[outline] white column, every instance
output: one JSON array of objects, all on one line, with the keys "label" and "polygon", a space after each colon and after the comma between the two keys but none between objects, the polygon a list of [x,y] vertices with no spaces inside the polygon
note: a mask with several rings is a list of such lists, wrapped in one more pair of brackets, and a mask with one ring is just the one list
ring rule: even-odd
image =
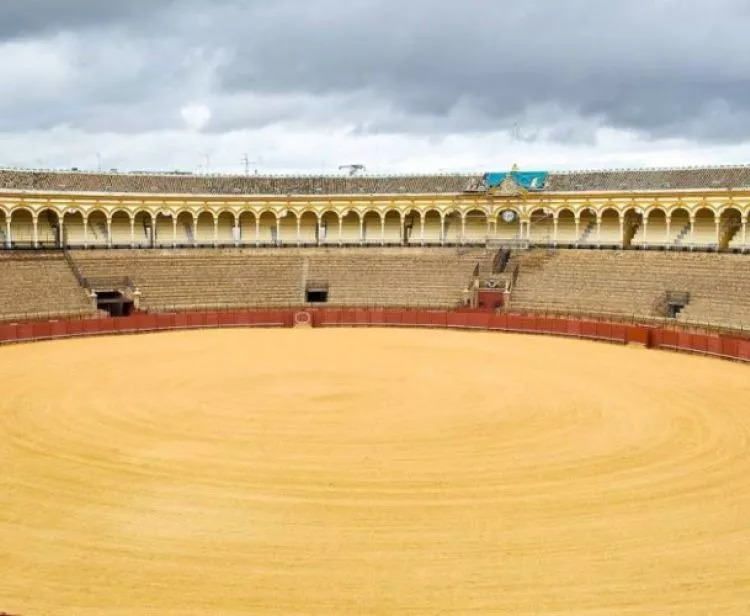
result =
[{"label": "white column", "polygon": [[424,214],[420,213],[420,244],[424,246],[425,236],[425,218]]},{"label": "white column", "polygon": [[110,249],[112,246],[112,221],[111,217],[108,216],[106,220],[107,220],[107,245]]},{"label": "white column", "polygon": [[[6,216],[5,230],[6,232],[6,247],[11,249],[12,243],[12,236],[11,223],[12,213]],[[743,225],[744,228],[744,222]]]},{"label": "white column", "polygon": [[385,242],[385,217],[383,214],[381,217],[381,246],[384,246]]},{"label": "white column", "polygon": [[580,235],[580,217],[576,215],[575,220],[575,243],[577,244],[579,243]]},{"label": "white column", "polygon": [[213,222],[213,245],[215,248],[218,244],[218,235],[219,223],[219,219],[217,215],[214,215]]},{"label": "white column", "polygon": [[177,241],[177,227],[178,223],[177,216],[173,214],[172,221],[173,219],[172,240],[172,244],[173,248],[176,247]]},{"label": "white column", "polygon": [[297,238],[297,242],[298,248],[301,244],[301,220],[300,216],[297,216],[297,234],[296,236]]},{"label": "white column", "polygon": [[621,213],[619,216],[619,230],[620,246],[623,247],[625,240],[625,221],[624,214]]},{"label": "white column", "polygon": [[364,218],[360,215],[359,222],[359,240],[360,244],[363,244],[365,239],[364,232],[365,232],[364,225]]},{"label": "white column", "polygon": [[715,218],[716,241],[717,248],[721,247],[720,246],[721,236],[721,231],[720,226],[721,222],[719,217]]},{"label": "white column", "polygon": [[602,221],[601,217],[597,217],[597,244],[601,244],[601,231]]},{"label": "white column", "polygon": [[323,221],[320,216],[316,215],[316,242],[317,246],[320,246],[322,241],[321,238],[322,225]]},{"label": "white column", "polygon": [[281,245],[282,241],[281,236],[281,219],[277,215],[276,220],[276,244],[277,246]]},{"label": "white column", "polygon": [[131,215],[130,220],[130,243],[132,248],[136,247],[135,246],[135,217]]},{"label": "white column", "polygon": [[400,216],[400,230],[399,235],[400,239],[400,243],[402,246],[405,245],[406,241],[405,224],[405,218],[401,213]]},{"label": "white column", "polygon": [[671,228],[671,216],[667,216],[669,217],[666,217],[666,233],[665,242],[668,246],[670,244]]},{"label": "white column", "polygon": [[33,244],[36,248],[38,245],[38,220],[37,215],[33,215],[32,219],[33,227]]},{"label": "white column", "polygon": [[442,247],[445,243],[445,219],[444,215],[441,214],[440,223],[440,241]]},{"label": "white column", "polygon": [[741,231],[742,235],[741,240],[743,249],[746,245],[746,238],[747,240],[746,232],[747,222],[743,220],[741,224]]},{"label": "white column", "polygon": [[465,240],[465,236],[466,232],[465,233],[466,227],[466,222],[465,215],[462,215],[461,220],[462,225],[461,230],[461,237],[460,244],[463,244]]},{"label": "white column", "polygon": [[556,244],[558,240],[558,229],[559,219],[557,215],[553,216],[553,242]]},{"label": "white column", "polygon": [[57,247],[62,248],[64,247],[64,222],[62,216],[58,216],[57,241]]},{"label": "white column", "polygon": [[198,217],[194,215],[193,220],[193,246],[197,248],[198,242]]},{"label": "white column", "polygon": [[695,219],[692,215],[690,218],[690,243],[692,247],[694,236],[694,225]]},{"label": "white column", "polygon": [[643,244],[647,243],[648,235],[648,218],[644,217],[642,221],[643,229]]},{"label": "white column", "polygon": [[256,215],[255,220],[255,239],[256,247],[260,245],[260,216]]},{"label": "white column", "polygon": [[338,221],[338,244],[342,246],[343,238],[343,219],[339,214]]}]

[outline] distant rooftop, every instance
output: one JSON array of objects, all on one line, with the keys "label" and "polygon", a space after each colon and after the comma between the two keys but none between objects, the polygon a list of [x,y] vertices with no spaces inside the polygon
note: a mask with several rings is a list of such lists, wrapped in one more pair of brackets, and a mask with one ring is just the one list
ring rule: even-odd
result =
[{"label": "distant rooftop", "polygon": [[0,190],[11,191],[171,194],[246,195],[305,195],[452,194],[483,191],[509,173],[514,177],[543,177],[543,184],[533,183],[533,190],[540,192],[590,192],[611,191],[615,192],[750,188],[750,166],[718,166],[653,169],[629,169],[526,173],[522,171],[496,173],[373,176],[315,175],[308,176],[258,175],[199,175],[182,172],[107,172],[0,169]]}]

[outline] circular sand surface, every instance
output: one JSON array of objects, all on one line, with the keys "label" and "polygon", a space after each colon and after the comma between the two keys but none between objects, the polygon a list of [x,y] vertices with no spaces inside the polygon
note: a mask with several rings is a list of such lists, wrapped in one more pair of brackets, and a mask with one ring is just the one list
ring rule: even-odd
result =
[{"label": "circular sand surface", "polygon": [[563,615],[748,614],[750,591],[750,369],[718,360],[561,339],[477,333],[392,330],[244,330],[177,333],[40,343],[0,349],[0,488],[0,609],[26,616],[61,615],[456,614]]}]

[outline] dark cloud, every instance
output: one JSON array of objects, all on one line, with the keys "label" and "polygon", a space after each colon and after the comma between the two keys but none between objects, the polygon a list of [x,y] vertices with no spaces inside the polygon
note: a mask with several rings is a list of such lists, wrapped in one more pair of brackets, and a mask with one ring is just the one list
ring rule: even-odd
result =
[{"label": "dark cloud", "polygon": [[411,133],[431,135],[513,130],[526,142],[541,138],[588,142],[596,126],[633,130],[648,138],[683,137],[709,141],[740,141],[750,138],[750,5],[744,0],[523,0],[443,0],[173,0],[5,0],[0,3],[0,39],[53,41],[63,36],[72,77],[51,92],[21,93],[15,101],[0,102],[0,131],[19,124],[38,129],[66,123],[87,130],[146,131],[180,126],[179,107],[193,100],[210,106],[213,115],[205,130],[219,132],[296,121],[313,125],[347,124],[357,133]]}]

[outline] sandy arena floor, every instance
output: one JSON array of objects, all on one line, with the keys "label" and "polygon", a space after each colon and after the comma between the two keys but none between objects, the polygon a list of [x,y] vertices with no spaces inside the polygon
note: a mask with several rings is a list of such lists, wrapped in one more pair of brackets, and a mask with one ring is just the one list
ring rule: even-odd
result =
[{"label": "sandy arena floor", "polygon": [[556,615],[748,615],[750,606],[750,368],[722,361],[563,339],[476,333],[391,330],[286,330],[193,332],[38,343],[0,349],[0,609],[26,616],[461,614]]}]

